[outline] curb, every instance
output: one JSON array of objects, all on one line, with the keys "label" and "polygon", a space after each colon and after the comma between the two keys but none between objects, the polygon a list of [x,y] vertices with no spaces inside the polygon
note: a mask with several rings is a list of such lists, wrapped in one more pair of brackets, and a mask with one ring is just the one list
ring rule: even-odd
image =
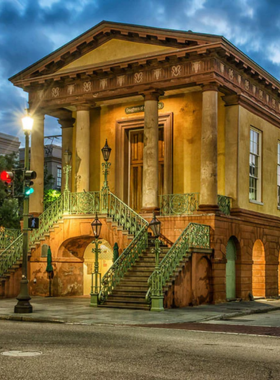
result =
[{"label": "curb", "polygon": [[276,306],[268,309],[267,308],[265,309],[261,308],[261,309],[250,310],[246,310],[243,312],[237,312],[228,314],[224,314],[220,316],[215,317],[212,319],[225,320],[230,319],[235,317],[256,314],[268,313],[268,312],[280,310],[280,306]]},{"label": "curb", "polygon": [[0,316],[0,320],[19,321],[24,322],[28,322],[47,323],[55,323],[64,324],[68,322],[61,320],[49,318],[45,318],[35,317],[36,318],[31,317],[19,316],[9,315],[5,315],[7,316]]}]

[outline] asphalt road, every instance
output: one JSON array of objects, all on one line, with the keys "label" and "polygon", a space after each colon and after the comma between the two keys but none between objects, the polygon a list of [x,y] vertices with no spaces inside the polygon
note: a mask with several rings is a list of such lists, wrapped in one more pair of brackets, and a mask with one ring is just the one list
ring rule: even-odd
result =
[{"label": "asphalt road", "polygon": [[[8,321],[0,321],[0,380],[8,380],[73,379],[77,380],[90,379],[192,379],[247,379],[262,379],[269,380],[280,378],[280,339],[276,338],[245,335],[189,331],[185,330],[99,325],[94,326],[14,322]],[[41,355],[32,357],[17,357],[3,356],[2,353],[11,351],[41,352]]]}]

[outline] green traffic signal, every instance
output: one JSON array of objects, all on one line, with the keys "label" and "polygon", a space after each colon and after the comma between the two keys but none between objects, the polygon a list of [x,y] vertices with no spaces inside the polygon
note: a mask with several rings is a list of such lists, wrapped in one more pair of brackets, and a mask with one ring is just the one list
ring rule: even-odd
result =
[{"label": "green traffic signal", "polygon": [[34,194],[34,189],[30,187],[26,187],[24,193],[27,197],[28,196],[32,194],[33,192]]}]

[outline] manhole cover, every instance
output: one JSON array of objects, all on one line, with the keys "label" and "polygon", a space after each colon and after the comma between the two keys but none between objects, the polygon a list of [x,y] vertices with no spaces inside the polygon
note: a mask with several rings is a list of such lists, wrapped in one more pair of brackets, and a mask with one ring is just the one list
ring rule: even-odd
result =
[{"label": "manhole cover", "polygon": [[0,353],[4,356],[21,357],[29,357],[38,356],[42,354],[42,352],[30,351],[8,351]]}]

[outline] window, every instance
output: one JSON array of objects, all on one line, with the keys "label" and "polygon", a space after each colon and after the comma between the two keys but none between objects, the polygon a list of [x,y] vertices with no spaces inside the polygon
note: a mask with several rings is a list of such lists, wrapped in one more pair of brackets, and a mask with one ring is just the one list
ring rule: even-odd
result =
[{"label": "window", "polygon": [[278,203],[278,207],[280,207],[280,141],[278,141],[278,146],[277,163],[277,195]]},{"label": "window", "polygon": [[250,131],[250,147],[249,170],[249,200],[261,202],[261,133],[255,129],[251,128]]},{"label": "window", "polygon": [[60,188],[61,188],[62,178],[62,172],[61,167],[58,166],[57,169],[57,187]]}]

